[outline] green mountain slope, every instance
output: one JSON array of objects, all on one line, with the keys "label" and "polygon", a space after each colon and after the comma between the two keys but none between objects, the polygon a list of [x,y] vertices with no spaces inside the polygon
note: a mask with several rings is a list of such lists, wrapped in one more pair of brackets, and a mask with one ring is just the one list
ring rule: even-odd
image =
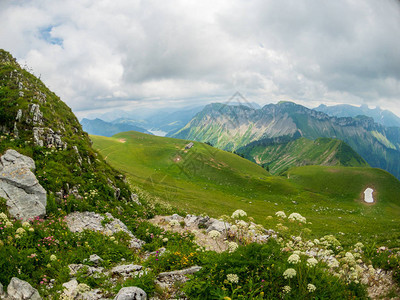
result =
[{"label": "green mountain slope", "polygon": [[[307,166],[288,170],[288,178],[280,176],[272,176],[259,166],[234,154],[217,149],[196,141],[191,149],[185,149],[188,141],[177,139],[152,136],[136,132],[128,132],[118,134],[110,138],[91,135],[94,145],[111,165],[125,173],[130,183],[150,190],[170,204],[193,213],[205,213],[216,217],[227,214],[239,207],[245,210],[259,222],[267,226],[272,226],[268,217],[277,211],[298,212],[309,217],[314,234],[345,232],[350,239],[356,237],[362,227],[364,237],[375,238],[375,232],[385,232],[389,235],[400,233],[400,205],[397,195],[400,191],[400,182],[390,174],[382,170],[369,168]],[[377,202],[373,205],[367,205],[362,202],[362,193],[369,185],[376,190]],[[313,184],[308,184],[312,180],[316,180]],[[377,222],[371,223],[371,217]]]},{"label": "green mountain slope", "polygon": [[279,139],[264,139],[250,143],[246,146],[239,148],[236,152],[264,167],[272,174],[278,174],[283,172],[294,166],[312,165],[335,166],[351,166],[355,167],[362,166],[368,166],[364,159],[359,155],[345,143],[339,140],[324,138],[319,138],[313,141],[305,138],[294,139],[286,138]]},{"label": "green mountain slope", "polygon": [[266,138],[273,138],[285,136],[299,136],[314,140],[321,137],[340,139],[346,143],[365,159],[373,167],[379,167],[400,178],[400,128],[387,128],[374,122],[372,118],[365,117],[349,118],[342,118],[330,117],[322,112],[318,112],[290,102],[282,102],[277,104],[266,105],[261,109],[253,109],[241,106],[232,107],[221,104],[211,104],[207,106],[199,113],[183,128],[172,136],[173,137],[199,141],[209,142],[221,149],[232,151],[244,146],[251,142]]},{"label": "green mountain slope", "polygon": [[[68,211],[93,209],[98,210],[98,201],[117,201],[130,198],[130,192],[128,187],[119,176],[120,174],[98,158],[97,153],[92,149],[90,140],[69,107],[52,92],[36,77],[20,67],[12,56],[4,50],[0,50],[0,155],[8,149],[14,149],[22,154],[32,157],[36,163],[36,174],[41,185],[46,189],[48,196],[48,202],[52,205],[52,209],[61,208]],[[89,191],[97,191],[97,195],[85,198],[84,197]],[[71,200],[65,208],[61,203],[71,195]],[[105,211],[107,207],[101,206]]]}]

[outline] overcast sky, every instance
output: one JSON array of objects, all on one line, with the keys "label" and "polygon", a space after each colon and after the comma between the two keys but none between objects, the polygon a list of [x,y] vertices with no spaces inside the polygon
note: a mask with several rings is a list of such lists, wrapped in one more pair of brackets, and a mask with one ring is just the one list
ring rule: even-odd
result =
[{"label": "overcast sky", "polygon": [[309,0],[243,0],[161,1],[111,0],[0,0],[0,47],[12,53],[19,62],[28,66],[81,117],[94,110],[133,109],[145,106],[178,106],[186,104],[204,104],[210,101],[225,101],[238,90],[247,100],[265,104],[287,99],[313,108],[321,103],[330,104],[340,103],[378,105],[400,115],[400,0],[337,0],[331,1]]}]

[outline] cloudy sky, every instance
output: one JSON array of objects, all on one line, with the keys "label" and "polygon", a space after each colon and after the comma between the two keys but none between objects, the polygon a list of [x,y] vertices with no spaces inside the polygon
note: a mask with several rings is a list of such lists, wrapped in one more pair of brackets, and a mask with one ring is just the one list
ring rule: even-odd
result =
[{"label": "cloudy sky", "polygon": [[330,104],[340,103],[377,105],[400,114],[400,0],[340,0],[330,1],[308,0],[211,0],[194,1],[188,0],[78,0],[0,0],[0,47],[12,53],[20,63],[29,67],[81,117],[94,111],[100,112],[115,109],[136,109],[142,107],[178,106],[227,100],[237,90],[249,100],[263,104],[289,100],[312,107],[321,103]]}]

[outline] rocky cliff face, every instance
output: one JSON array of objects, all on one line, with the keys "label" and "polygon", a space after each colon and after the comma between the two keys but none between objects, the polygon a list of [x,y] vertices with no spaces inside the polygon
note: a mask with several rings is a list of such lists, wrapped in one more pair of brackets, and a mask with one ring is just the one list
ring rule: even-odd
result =
[{"label": "rocky cliff face", "polygon": [[321,137],[333,138],[343,140],[367,161],[373,167],[378,167],[386,170],[400,178],[400,163],[398,159],[400,155],[400,132],[392,128],[387,128],[374,122],[372,118],[363,116],[355,118],[347,117],[341,118],[328,116],[324,113],[309,109],[291,102],[282,102],[277,104],[266,105],[261,109],[253,109],[242,106],[228,106],[221,104],[210,104],[194,117],[186,126],[176,133],[172,137],[208,142],[219,148],[230,151],[235,150],[257,140],[287,136],[298,136],[314,140]]}]

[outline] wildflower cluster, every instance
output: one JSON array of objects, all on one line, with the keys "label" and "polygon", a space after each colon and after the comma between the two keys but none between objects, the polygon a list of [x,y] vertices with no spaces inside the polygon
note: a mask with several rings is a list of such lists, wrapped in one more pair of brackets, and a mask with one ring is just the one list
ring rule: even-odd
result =
[{"label": "wildflower cluster", "polygon": [[237,219],[241,217],[246,217],[247,215],[248,214],[244,211],[240,209],[237,210],[232,213],[232,217],[233,219]]},{"label": "wildflower cluster", "polygon": [[227,274],[227,280],[232,283],[238,283],[239,279],[238,275],[236,274]]},{"label": "wildflower cluster", "polygon": [[289,220],[292,221],[297,221],[301,223],[306,223],[306,218],[302,216],[298,213],[291,213],[288,217]]}]

